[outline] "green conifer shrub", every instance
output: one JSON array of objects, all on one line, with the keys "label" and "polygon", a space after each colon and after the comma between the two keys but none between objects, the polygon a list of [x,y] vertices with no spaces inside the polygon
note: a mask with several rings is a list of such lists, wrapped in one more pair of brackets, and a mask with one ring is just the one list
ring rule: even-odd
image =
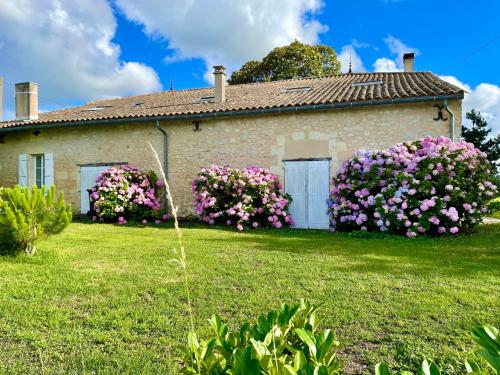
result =
[{"label": "green conifer shrub", "polygon": [[61,231],[71,222],[72,218],[71,206],[65,203],[63,192],[56,196],[56,187],[46,188],[16,186],[12,188],[4,188],[0,190],[0,254],[16,255],[23,251],[30,255],[35,254],[37,241]]}]

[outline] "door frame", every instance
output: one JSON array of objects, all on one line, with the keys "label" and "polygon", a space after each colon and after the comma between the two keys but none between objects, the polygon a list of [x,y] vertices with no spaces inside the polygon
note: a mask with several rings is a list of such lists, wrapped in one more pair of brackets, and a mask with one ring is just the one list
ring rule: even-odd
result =
[{"label": "door frame", "polygon": [[[297,161],[295,162],[304,161],[330,161],[333,159],[330,157],[324,157],[320,158],[304,158],[286,159],[282,159],[282,162],[292,162]],[[284,165],[283,163],[283,167],[284,169]]]}]

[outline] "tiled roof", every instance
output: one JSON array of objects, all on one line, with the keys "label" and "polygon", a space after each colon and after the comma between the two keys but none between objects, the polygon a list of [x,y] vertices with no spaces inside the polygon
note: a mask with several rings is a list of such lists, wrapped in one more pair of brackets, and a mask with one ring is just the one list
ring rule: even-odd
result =
[{"label": "tiled roof", "polygon": [[328,77],[306,78],[252,84],[230,85],[226,87],[226,101],[222,103],[213,103],[214,88],[207,88],[170,91],[130,97],[95,101],[82,106],[41,113],[37,120],[25,121],[10,121],[0,122],[0,128],[6,128],[50,124],[117,119],[138,118],[165,116],[194,115],[267,109],[343,103],[359,103],[376,104],[384,101],[417,98],[433,100],[436,96],[450,96],[463,97],[464,91],[429,72],[414,72],[410,73],[399,72],[395,73],[355,73]]}]

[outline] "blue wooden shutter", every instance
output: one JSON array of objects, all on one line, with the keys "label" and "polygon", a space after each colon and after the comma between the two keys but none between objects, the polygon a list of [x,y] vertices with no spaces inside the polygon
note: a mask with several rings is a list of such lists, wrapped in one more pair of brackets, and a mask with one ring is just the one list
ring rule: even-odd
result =
[{"label": "blue wooden shutter", "polygon": [[45,154],[44,155],[44,184],[45,186],[50,187],[54,184],[54,161],[53,154],[51,153],[47,153]]},{"label": "blue wooden shutter", "polygon": [[28,155],[26,154],[20,154],[18,158],[18,184],[21,186],[27,186],[27,182],[28,174],[27,176],[28,166]]}]

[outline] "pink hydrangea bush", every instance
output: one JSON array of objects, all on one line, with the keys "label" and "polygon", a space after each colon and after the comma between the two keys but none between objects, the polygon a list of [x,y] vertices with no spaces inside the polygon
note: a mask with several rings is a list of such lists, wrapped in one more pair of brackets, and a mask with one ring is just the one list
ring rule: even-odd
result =
[{"label": "pink hydrangea bush", "polygon": [[91,189],[90,198],[92,209],[94,213],[93,220],[97,220],[109,222],[115,222],[122,226],[129,220],[141,222],[145,225],[149,222],[158,222],[158,220],[167,220],[168,216],[162,216],[161,207],[161,199],[164,189],[164,185],[162,180],[157,178],[156,174],[152,171],[144,173],[138,168],[125,165],[119,167],[113,167],[105,171],[101,172],[96,180],[96,185]]},{"label": "pink hydrangea bush", "polygon": [[406,142],[381,151],[358,151],[353,158],[344,162],[340,171],[332,180],[332,187],[329,202],[329,211],[332,230],[341,231],[363,230],[372,231],[385,231],[413,237],[426,234],[433,235],[455,234],[473,228],[481,222],[483,214],[487,212],[487,204],[496,195],[497,189],[493,175],[493,168],[486,158],[486,154],[465,141],[454,142],[444,137],[434,138],[429,136],[414,142]]},{"label": "pink hydrangea bush", "polygon": [[278,228],[292,224],[292,220],[289,211],[290,197],[282,192],[276,176],[270,173],[267,169],[255,167],[248,167],[242,170],[225,166],[213,165],[209,168],[202,168],[192,183],[192,190],[195,196],[195,209],[198,216],[201,220],[209,224],[219,224],[236,227],[240,232],[245,228],[256,228],[262,226],[270,226]]}]

